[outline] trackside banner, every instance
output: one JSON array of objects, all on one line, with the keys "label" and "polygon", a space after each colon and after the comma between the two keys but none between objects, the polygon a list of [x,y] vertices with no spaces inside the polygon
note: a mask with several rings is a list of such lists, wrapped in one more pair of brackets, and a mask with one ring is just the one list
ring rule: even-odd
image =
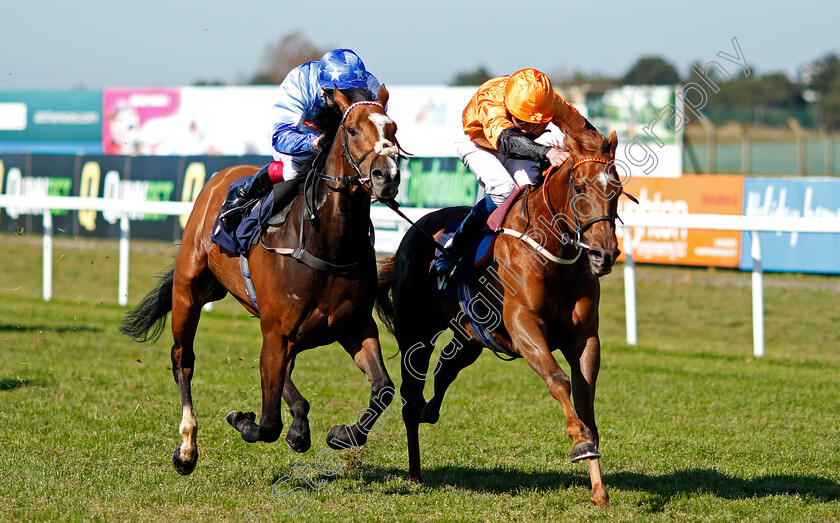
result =
[{"label": "trackside banner", "polygon": [[0,151],[7,152],[97,154],[101,152],[102,116],[102,91],[0,91]]},{"label": "trackside banner", "polygon": [[[193,201],[209,178],[226,167],[240,164],[263,165],[271,158],[260,156],[199,156],[185,157],[165,156],[161,157],[102,155],[0,155],[0,186],[6,195],[76,196],[138,201]],[[117,213],[90,211],[52,211],[56,234],[84,237],[119,237],[119,217]],[[141,214],[132,216],[132,237],[179,241],[187,217]],[[0,232],[42,233],[42,209],[14,208],[0,208]]]},{"label": "trackside banner", "polygon": [[[619,198],[619,217],[625,212],[644,212],[686,214],[709,214],[740,215],[742,211],[743,177],[736,175],[686,175],[679,178],[647,178],[641,175],[632,177],[625,190],[639,199],[639,206],[626,198]],[[634,259],[638,262],[684,265],[739,267],[741,234],[737,231],[721,231],[659,227],[632,227]],[[624,234],[622,228],[618,228],[619,244],[621,249]],[[619,260],[625,259],[623,253]]]},{"label": "trackside banner", "polygon": [[[833,221],[840,218],[840,180],[824,178],[799,178],[793,179],[771,178],[749,178],[745,180],[743,214],[749,216],[815,217]],[[762,264],[764,271],[840,273],[840,235],[835,234],[759,232],[762,255]],[[741,250],[741,269],[748,270],[752,269],[751,248],[751,235],[744,232]]]}]

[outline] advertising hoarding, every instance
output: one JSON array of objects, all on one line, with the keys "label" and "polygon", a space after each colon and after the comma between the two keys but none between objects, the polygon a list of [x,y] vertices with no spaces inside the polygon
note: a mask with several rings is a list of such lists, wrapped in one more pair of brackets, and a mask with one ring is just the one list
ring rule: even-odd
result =
[{"label": "advertising hoarding", "polygon": [[[815,217],[833,221],[840,218],[840,180],[825,178],[747,178],[745,182],[743,215],[750,216]],[[762,254],[763,270],[829,273],[840,273],[840,234],[761,232],[759,236]],[[752,268],[750,233],[744,232],[741,250],[741,268],[747,270]]]},{"label": "advertising hoarding", "polygon": [[[625,212],[650,212],[655,213],[740,215],[742,211],[743,187],[743,177],[736,175],[687,175],[680,178],[650,178],[635,175],[623,188],[639,200],[639,206],[625,197],[620,198],[618,211],[620,216]],[[721,231],[659,227],[633,227],[632,231],[634,258],[636,262],[706,266],[739,267],[741,234],[737,231]],[[619,227],[617,233],[620,249],[623,241],[623,229]],[[624,253],[618,260],[624,261]]]},{"label": "advertising hoarding", "polygon": [[0,151],[8,152],[94,154],[101,152],[102,115],[102,91],[0,91]]}]

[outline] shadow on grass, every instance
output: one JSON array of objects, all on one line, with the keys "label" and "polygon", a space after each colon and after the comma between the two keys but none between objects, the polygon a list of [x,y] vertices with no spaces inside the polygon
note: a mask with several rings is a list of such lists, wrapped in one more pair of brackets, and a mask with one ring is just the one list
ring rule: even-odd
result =
[{"label": "shadow on grass", "polygon": [[[630,490],[650,493],[654,497],[647,500],[653,513],[660,511],[672,498],[695,494],[710,494],[722,499],[736,499],[782,495],[803,497],[806,502],[835,502],[840,499],[840,484],[825,477],[802,475],[772,475],[746,479],[735,477],[710,469],[676,470],[664,475],[652,475],[630,472],[604,473],[604,481],[608,489]],[[450,486],[485,493],[517,495],[521,489],[528,491],[548,491],[567,488],[571,486],[589,488],[588,470],[583,466],[579,472],[548,472],[542,471],[528,472],[507,468],[475,468],[456,466],[444,466],[424,470],[425,486],[436,489]],[[367,482],[385,482],[394,477],[407,477],[406,470],[390,467],[365,467],[360,477]]]},{"label": "shadow on grass", "polygon": [[48,326],[42,325],[18,325],[7,323],[0,323],[0,332],[53,332],[61,334],[76,332],[105,332],[102,328],[88,326],[86,325],[78,326],[74,325],[70,326],[52,325]]},{"label": "shadow on grass", "polygon": [[835,502],[840,499],[840,484],[825,477],[802,475],[770,475],[746,479],[735,477],[710,469],[689,469],[656,476],[630,472],[622,472],[604,475],[604,480],[608,487],[647,492],[653,495],[650,510],[657,513],[674,497],[690,494],[711,494],[722,499],[735,499],[781,495],[803,497],[805,502]]},{"label": "shadow on grass", "polygon": [[24,387],[45,387],[50,384],[47,381],[38,379],[33,380],[27,379],[13,378],[15,379],[0,379],[0,391],[9,391]]}]

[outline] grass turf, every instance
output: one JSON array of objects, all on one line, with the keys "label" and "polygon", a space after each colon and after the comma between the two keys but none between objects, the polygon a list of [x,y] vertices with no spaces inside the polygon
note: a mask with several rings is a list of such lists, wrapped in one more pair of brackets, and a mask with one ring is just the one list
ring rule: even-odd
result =
[{"label": "grass turf", "polygon": [[[283,443],[247,445],[223,418],[232,409],[259,411],[259,325],[228,297],[203,316],[196,343],[197,359],[193,390],[199,425],[199,463],[193,475],[181,478],[171,467],[171,455],[179,441],[180,404],[169,366],[169,332],[153,347],[133,343],[115,330],[125,310],[117,305],[117,247],[115,241],[56,242],[53,302],[41,301],[41,253],[37,237],[0,235],[7,258],[0,282],[0,514],[3,520],[290,520],[488,520],[731,521],[835,521],[840,519],[840,390],[840,330],[836,276],[766,275],[766,357],[752,358],[749,275],[733,271],[639,266],[639,347],[624,343],[623,287],[620,268],[602,281],[602,364],[596,400],[604,475],[612,506],[601,510],[590,505],[586,465],[570,463],[562,413],[542,382],[521,360],[505,364],[488,353],[460,375],[447,396],[438,425],[421,425],[421,446],[426,484],[408,483],[405,435],[398,407],[360,454],[323,452],[340,461],[338,474],[327,476],[317,457],[330,426],[353,421],[369,394],[367,381],[339,346],[329,346],[300,355],[294,380],[311,403],[312,450],[296,455]],[[131,261],[130,304],[135,304],[154,283],[154,275],[170,264],[174,247],[134,241]],[[295,496],[279,502],[271,486],[289,475]],[[387,358],[397,350],[393,338],[383,333],[383,351]],[[385,360],[394,382],[399,383],[399,359]]]}]

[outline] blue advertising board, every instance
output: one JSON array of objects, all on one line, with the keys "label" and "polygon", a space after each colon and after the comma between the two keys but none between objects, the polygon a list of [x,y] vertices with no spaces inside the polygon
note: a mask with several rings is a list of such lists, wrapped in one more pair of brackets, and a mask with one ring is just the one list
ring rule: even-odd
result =
[{"label": "blue advertising board", "polygon": [[0,91],[0,153],[52,153],[97,154],[102,153],[102,90],[80,90],[78,91]]},{"label": "blue advertising board", "polygon": [[[744,188],[744,216],[757,216],[817,217],[832,220],[840,219],[840,180],[827,178],[746,178]],[[840,273],[840,234],[763,232],[759,234],[761,246],[763,269],[769,271],[829,273]],[[751,270],[752,266],[750,232],[744,232],[742,238],[740,269]]]}]

